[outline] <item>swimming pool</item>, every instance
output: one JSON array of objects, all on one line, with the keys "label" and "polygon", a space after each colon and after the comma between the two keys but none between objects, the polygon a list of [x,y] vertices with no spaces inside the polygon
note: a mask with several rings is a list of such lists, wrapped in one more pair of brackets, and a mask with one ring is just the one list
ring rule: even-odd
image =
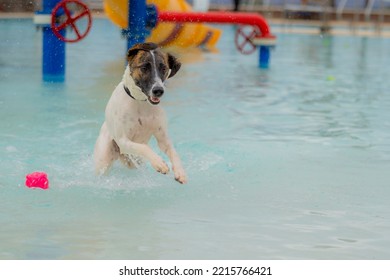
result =
[{"label": "swimming pool", "polygon": [[[171,137],[189,175],[189,184],[182,186],[174,181],[171,173],[166,176],[156,173],[148,165],[136,171],[129,171],[117,163],[109,176],[101,178],[94,177],[92,154],[109,96],[123,74],[124,43],[117,28],[105,19],[96,19],[90,35],[83,42],[67,46],[67,80],[65,84],[45,84],[41,82],[40,65],[41,37],[30,20],[0,20],[0,206],[0,259],[390,259],[390,211],[389,207],[390,165],[390,40],[382,38],[336,37],[279,34],[277,48],[272,54],[270,70],[257,69],[257,56],[242,56],[235,49],[233,41],[233,27],[225,27],[217,53],[204,53],[189,50],[181,54],[182,70],[169,83],[167,93],[162,103],[167,112]],[[25,174],[37,170],[48,172],[51,188],[46,191],[24,187]]]}]

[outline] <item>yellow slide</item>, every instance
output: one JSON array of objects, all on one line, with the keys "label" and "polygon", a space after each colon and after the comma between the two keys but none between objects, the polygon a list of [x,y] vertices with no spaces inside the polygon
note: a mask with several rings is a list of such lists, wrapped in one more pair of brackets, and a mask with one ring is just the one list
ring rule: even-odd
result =
[{"label": "yellow slide", "polygon": [[[221,30],[202,24],[190,23],[158,23],[156,27],[152,30],[151,35],[146,39],[149,41],[154,42],[162,46],[192,47],[201,46],[205,46],[209,48],[213,48],[217,42],[221,34]],[[104,0],[104,9],[106,14],[110,20],[123,29],[127,28],[128,0]],[[147,4],[153,4],[161,11],[180,11],[187,12],[192,10],[190,5],[183,0],[148,0]]]}]

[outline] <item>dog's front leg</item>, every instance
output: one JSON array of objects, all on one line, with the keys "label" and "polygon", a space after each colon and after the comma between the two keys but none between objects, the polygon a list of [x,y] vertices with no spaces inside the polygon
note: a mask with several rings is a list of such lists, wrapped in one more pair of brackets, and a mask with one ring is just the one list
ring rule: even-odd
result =
[{"label": "dog's front leg", "polygon": [[126,138],[120,138],[117,142],[116,140],[118,147],[119,145],[120,153],[122,154],[135,155],[140,156],[149,160],[155,170],[164,174],[166,174],[170,171],[168,166],[161,157],[156,154],[148,145],[144,144],[136,143],[131,141]]},{"label": "dog's front leg", "polygon": [[183,184],[187,183],[187,176],[185,172],[180,159],[169,138],[167,133],[165,129],[160,129],[155,135],[156,138],[160,149],[169,157],[172,164],[172,168],[174,173],[175,178],[179,183]]},{"label": "dog's front leg", "polygon": [[173,147],[172,145],[169,145],[166,153],[170,159],[172,164],[172,168],[174,173],[175,179],[176,180],[180,183],[183,184],[187,183],[187,176],[185,171],[183,167],[182,166],[181,161],[176,151]]}]

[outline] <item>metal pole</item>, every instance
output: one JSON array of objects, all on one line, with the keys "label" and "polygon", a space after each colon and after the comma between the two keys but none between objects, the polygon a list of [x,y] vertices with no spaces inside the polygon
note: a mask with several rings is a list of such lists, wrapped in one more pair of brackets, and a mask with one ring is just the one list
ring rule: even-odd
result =
[{"label": "metal pole", "polygon": [[[65,43],[57,38],[52,31],[50,27],[43,27],[43,57],[42,62],[43,80],[49,82],[64,82],[65,78]],[[61,33],[65,33],[64,29]]]},{"label": "metal pole", "polygon": [[[42,64],[42,68],[43,80],[47,82],[63,82],[65,79],[65,42],[62,41],[55,36],[49,24],[42,25],[43,39],[43,47]],[[43,9],[42,14],[50,15],[53,9],[60,0],[43,0]],[[62,33],[65,37],[65,28]]]},{"label": "metal pole", "polygon": [[135,44],[144,42],[146,38],[147,31],[146,30],[146,0],[128,0],[128,29],[126,30],[127,40],[127,47],[128,49],[135,45]]},{"label": "metal pole", "polygon": [[233,24],[239,24],[256,25],[261,32],[261,37],[266,37],[271,35],[269,26],[266,20],[261,15],[254,13],[244,13],[222,12],[209,12],[205,13],[197,12],[186,12],[164,11],[158,11],[158,21],[164,22],[201,23],[207,22],[210,23]]},{"label": "metal pole", "polygon": [[[263,17],[258,14],[252,13],[240,13],[218,12],[209,12],[205,13],[195,12],[185,12],[163,11],[159,11],[158,14],[158,20],[162,22],[202,23],[203,22],[215,23],[230,24],[245,24],[259,27],[260,33],[258,38],[257,36],[255,39],[275,40],[275,36],[270,33],[270,28],[267,22]],[[269,68],[270,52],[270,45],[264,45],[264,41],[263,44],[255,44],[259,46],[259,68]]]},{"label": "metal pole", "polygon": [[259,49],[259,68],[266,69],[270,68],[269,67],[270,55],[270,47],[268,46],[260,46]]}]

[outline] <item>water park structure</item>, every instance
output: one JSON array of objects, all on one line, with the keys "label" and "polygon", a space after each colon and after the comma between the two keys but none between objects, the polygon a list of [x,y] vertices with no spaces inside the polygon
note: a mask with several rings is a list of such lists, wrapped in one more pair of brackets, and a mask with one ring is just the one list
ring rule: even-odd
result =
[{"label": "water park structure", "polygon": [[[127,40],[127,49],[135,44],[147,41],[152,41],[162,46],[177,46],[182,48],[202,46],[207,48],[212,47],[216,44],[221,34],[221,30],[202,24],[206,23],[239,25],[236,32],[235,41],[237,49],[244,54],[250,54],[259,49],[259,68],[269,68],[270,50],[276,43],[276,37],[271,33],[269,25],[261,15],[256,13],[214,12],[193,12],[190,5],[183,0],[152,0],[147,2],[143,0],[105,0],[104,9],[108,18],[122,29],[122,33]],[[91,10],[81,0],[44,0],[41,11],[35,13],[34,21],[36,25],[42,28],[43,38],[42,72],[44,81],[53,82],[63,82],[65,78],[65,43],[73,43],[82,40],[90,31],[92,24]],[[66,31],[69,27],[73,31],[73,37],[69,38]],[[85,24],[81,29],[78,25],[79,20],[84,20]]]}]

